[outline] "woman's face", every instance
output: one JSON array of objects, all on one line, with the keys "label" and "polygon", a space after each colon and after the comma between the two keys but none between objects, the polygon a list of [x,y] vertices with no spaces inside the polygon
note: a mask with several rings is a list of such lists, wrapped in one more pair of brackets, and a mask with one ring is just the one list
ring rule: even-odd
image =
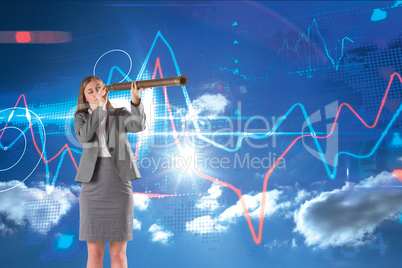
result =
[{"label": "woman's face", "polygon": [[99,79],[93,79],[92,81],[88,83],[84,90],[84,93],[86,101],[93,105],[98,105],[98,102],[96,94],[102,87],[103,86],[103,82],[98,80]]}]

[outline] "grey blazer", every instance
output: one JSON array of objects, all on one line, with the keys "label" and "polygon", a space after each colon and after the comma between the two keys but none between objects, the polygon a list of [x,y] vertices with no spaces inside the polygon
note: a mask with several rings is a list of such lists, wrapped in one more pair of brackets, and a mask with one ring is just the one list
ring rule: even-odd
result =
[{"label": "grey blazer", "polygon": [[96,130],[106,115],[105,129],[106,135],[106,143],[118,172],[119,176],[122,181],[131,181],[141,177],[135,161],[136,161],[127,137],[127,132],[136,133],[146,129],[146,116],[144,112],[144,107],[141,99],[139,104],[136,108],[130,100],[131,114],[125,107],[119,108],[106,108],[107,112],[98,106],[91,114],[83,112],[76,114],[74,122],[75,135],[79,141],[83,143],[83,150],[75,180],[77,182],[89,182],[92,177],[98,155],[99,145],[99,139]]}]

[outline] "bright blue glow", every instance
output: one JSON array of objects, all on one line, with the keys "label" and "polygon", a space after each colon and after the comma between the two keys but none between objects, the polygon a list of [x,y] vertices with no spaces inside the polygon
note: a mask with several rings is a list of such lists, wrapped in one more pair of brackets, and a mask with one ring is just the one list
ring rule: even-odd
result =
[{"label": "bright blue glow", "polygon": [[58,237],[58,242],[57,246],[60,248],[65,249],[69,248],[73,243],[74,241],[74,235],[62,235],[59,239]]},{"label": "bright blue glow", "polygon": [[386,11],[379,9],[375,9],[371,17],[371,21],[378,21],[386,19],[387,15],[387,11]]}]

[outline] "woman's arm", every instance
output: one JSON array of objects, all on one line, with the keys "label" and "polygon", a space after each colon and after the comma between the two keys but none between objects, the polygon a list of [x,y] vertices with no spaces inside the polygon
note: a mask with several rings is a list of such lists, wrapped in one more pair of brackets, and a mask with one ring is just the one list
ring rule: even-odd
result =
[{"label": "woman's arm", "polygon": [[78,113],[75,117],[74,124],[75,134],[77,138],[80,142],[87,142],[91,140],[96,130],[99,126],[99,122],[102,122],[107,113],[106,110],[102,109],[99,105],[89,116],[88,120],[85,122],[83,113]]},{"label": "woman's arm", "polygon": [[146,115],[144,111],[144,106],[141,100],[141,98],[138,106],[134,106],[133,102],[131,100],[130,103],[131,109],[131,113],[125,108],[122,109],[122,115],[124,118],[124,123],[126,131],[126,132],[130,132],[134,133],[142,131],[146,128]]},{"label": "woman's arm", "polygon": [[142,131],[146,128],[146,116],[144,112],[144,107],[141,101],[140,92],[146,89],[144,88],[137,89],[137,85],[135,80],[131,84],[131,92],[130,90],[131,99],[130,103],[131,109],[131,114],[125,107],[122,111],[122,115],[124,116],[124,123],[126,132],[130,132],[134,133]]}]

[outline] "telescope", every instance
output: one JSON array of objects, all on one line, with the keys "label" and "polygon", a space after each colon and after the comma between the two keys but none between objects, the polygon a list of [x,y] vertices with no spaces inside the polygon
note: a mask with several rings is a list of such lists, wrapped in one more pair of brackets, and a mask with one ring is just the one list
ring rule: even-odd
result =
[{"label": "telescope", "polygon": [[[171,86],[175,85],[184,86],[186,85],[188,80],[186,76],[182,75],[181,76],[165,78],[157,79],[145,80],[137,81],[137,88],[149,88],[167,86]],[[132,82],[124,82],[122,83],[115,83],[111,85],[107,85],[106,88],[107,91],[111,91],[111,90],[115,91],[126,90],[131,89],[131,86]]]}]

